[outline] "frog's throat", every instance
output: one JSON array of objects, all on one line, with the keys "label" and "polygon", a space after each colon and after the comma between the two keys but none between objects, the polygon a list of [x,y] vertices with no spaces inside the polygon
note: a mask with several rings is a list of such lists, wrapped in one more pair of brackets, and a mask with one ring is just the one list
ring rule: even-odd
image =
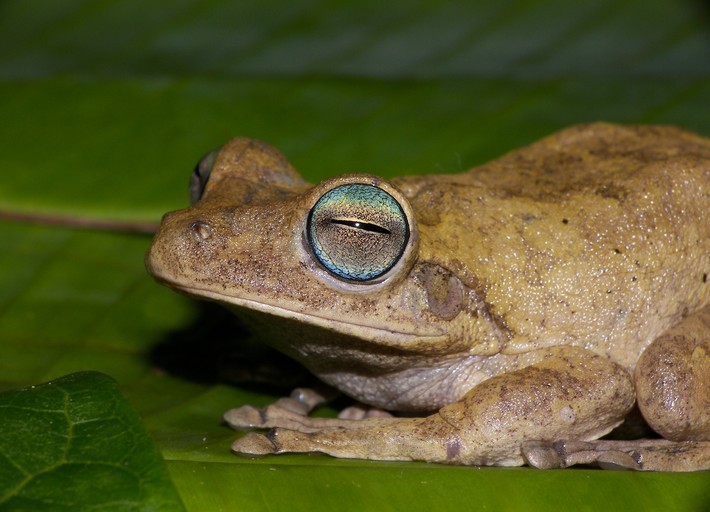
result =
[{"label": "frog's throat", "polygon": [[409,348],[416,351],[421,350],[423,344],[430,346],[438,346],[447,339],[447,333],[441,329],[431,325],[412,331],[390,327],[378,326],[345,321],[342,317],[329,317],[306,312],[296,311],[264,302],[246,298],[229,296],[210,290],[172,284],[171,285],[187,295],[202,299],[214,301],[226,306],[234,306],[271,315],[290,319],[366,340],[373,341],[380,344],[394,346],[405,350]]}]

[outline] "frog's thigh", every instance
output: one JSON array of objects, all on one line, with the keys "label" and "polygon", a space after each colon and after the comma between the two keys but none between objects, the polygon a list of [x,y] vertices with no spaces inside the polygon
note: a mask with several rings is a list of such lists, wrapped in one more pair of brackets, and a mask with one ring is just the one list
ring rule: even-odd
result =
[{"label": "frog's thigh", "polygon": [[644,352],[638,362],[635,374],[635,381],[639,407],[648,424],[657,432],[665,438],[677,441],[698,440],[710,440],[710,356],[710,305],[702,310],[686,318],[654,341]]},{"label": "frog's thigh", "polygon": [[357,421],[334,420],[330,427],[320,422],[321,428],[307,432],[276,428],[266,435],[252,433],[236,441],[232,448],[237,452],[258,455],[268,453],[317,451],[340,457],[385,460],[419,460],[457,464],[518,465],[524,463],[520,445],[527,439],[557,440],[563,438],[592,439],[606,432],[619,423],[633,404],[634,397],[631,379],[622,368],[607,360],[578,349],[554,349],[538,364],[489,379],[473,389],[460,401],[443,408],[438,413],[422,418],[374,418]]}]

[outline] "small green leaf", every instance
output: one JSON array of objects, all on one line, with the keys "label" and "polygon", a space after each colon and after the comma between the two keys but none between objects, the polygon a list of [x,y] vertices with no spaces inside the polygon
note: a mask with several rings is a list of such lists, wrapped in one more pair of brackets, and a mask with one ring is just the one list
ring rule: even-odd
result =
[{"label": "small green leaf", "polygon": [[80,372],[43,384],[0,394],[0,510],[53,510],[57,511],[96,510],[108,511],[133,510],[178,511],[184,509],[168,475],[159,452],[126,399],[120,393],[116,382],[106,375],[96,372]]}]

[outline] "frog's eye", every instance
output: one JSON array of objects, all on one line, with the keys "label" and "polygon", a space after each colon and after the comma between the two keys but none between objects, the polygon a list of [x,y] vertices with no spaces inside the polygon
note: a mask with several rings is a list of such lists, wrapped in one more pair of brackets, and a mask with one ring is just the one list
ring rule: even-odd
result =
[{"label": "frog's eye", "polygon": [[390,194],[375,186],[367,184],[354,183],[339,186],[328,191],[318,200],[309,213],[307,224],[307,241],[317,259],[329,272],[342,279],[361,282],[375,279],[388,272],[399,260],[403,254],[410,235],[409,227],[406,216],[401,206]]},{"label": "frog's eye", "polygon": [[190,204],[193,205],[201,198],[205,187],[207,183],[215,161],[218,154],[221,148],[217,148],[206,155],[201,159],[195,168],[191,176],[189,190]]}]

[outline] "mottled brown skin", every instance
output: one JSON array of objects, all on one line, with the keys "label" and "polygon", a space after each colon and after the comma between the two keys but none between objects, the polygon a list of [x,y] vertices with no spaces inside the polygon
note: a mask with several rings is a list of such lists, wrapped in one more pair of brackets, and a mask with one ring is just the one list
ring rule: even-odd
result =
[{"label": "mottled brown skin", "polygon": [[[367,405],[389,411],[407,411],[407,417],[393,417],[364,409],[350,410],[339,419],[314,419],[306,415],[323,397],[303,390],[261,412],[248,406],[227,412],[224,419],[235,428],[272,428],[267,435],[251,433],[235,441],[234,451],[253,455],[292,451],[321,451],[335,456],[390,460],[422,460],[458,464],[562,467],[580,462],[638,469],[682,471],[710,468],[710,429],[708,407],[710,316],[710,140],[676,128],[651,126],[629,127],[600,123],[572,127],[464,174],[382,179],[369,175],[345,175],[314,186],[305,182],[276,150],[250,139],[235,139],[221,149],[201,198],[193,207],[166,215],[146,261],[150,272],[163,283],[197,297],[220,301],[246,320],[265,341],[301,362],[322,380]],[[355,182],[378,185],[398,200],[410,222],[411,236],[400,262],[376,283],[360,284],[338,280],[317,263],[304,238],[305,219],[318,198],[336,185]],[[670,440],[636,441],[594,441],[621,423],[637,400],[648,423]]]}]

